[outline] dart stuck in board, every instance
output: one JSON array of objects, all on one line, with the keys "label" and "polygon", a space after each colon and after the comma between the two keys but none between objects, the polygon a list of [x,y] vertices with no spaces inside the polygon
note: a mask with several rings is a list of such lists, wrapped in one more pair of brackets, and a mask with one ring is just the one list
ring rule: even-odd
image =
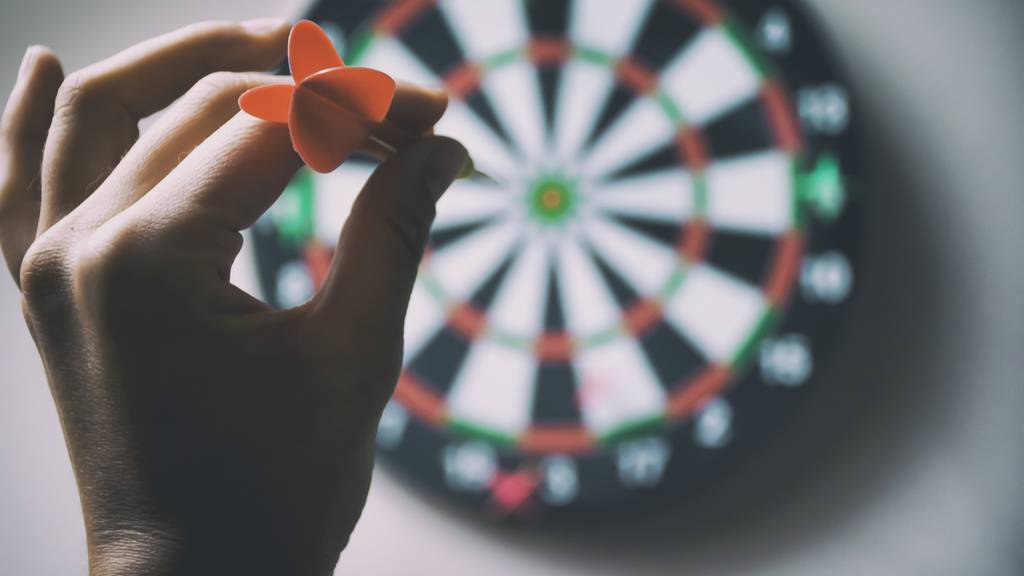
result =
[{"label": "dart stuck in board", "polygon": [[[397,86],[395,80],[383,72],[371,68],[346,66],[325,32],[311,20],[301,20],[292,27],[288,42],[288,62],[294,84],[272,84],[249,89],[239,99],[239,106],[246,113],[266,121],[287,124],[293,148],[306,164],[315,171],[325,173],[333,171],[351,154],[370,143],[391,153],[397,152],[396,147],[374,135],[372,130],[384,121],[394,98]],[[467,163],[459,178],[475,175],[487,176],[475,170],[471,159]]]}]

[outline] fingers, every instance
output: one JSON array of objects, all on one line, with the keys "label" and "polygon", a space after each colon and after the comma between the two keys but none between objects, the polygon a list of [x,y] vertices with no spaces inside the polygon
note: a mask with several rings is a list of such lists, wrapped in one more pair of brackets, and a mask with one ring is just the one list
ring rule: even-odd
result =
[{"label": "fingers", "polygon": [[284,57],[288,25],[284,20],[270,20],[244,24],[208,23],[190,26],[142,43],[69,76],[58,93],[53,124],[44,154],[42,188],[43,194],[39,228],[45,230],[72,210],[99,185],[136,139],[138,120],[164,108],[179,97],[201,78],[215,71],[267,70]]},{"label": "fingers", "polygon": [[55,98],[63,78],[63,72],[56,56],[46,47],[32,46],[24,55],[18,79],[6,105],[0,125],[0,246],[12,277],[18,282],[19,271],[24,254],[34,239],[39,214],[40,188],[39,176],[44,146],[53,114]]},{"label": "fingers", "polygon": [[343,322],[358,329],[357,337],[384,344],[400,339],[409,298],[434,214],[434,205],[461,170],[467,159],[467,152],[461,144],[449,138],[430,136],[393,155],[378,168],[360,194],[342,233],[332,269],[310,312],[310,320],[331,329]]},{"label": "fingers", "polygon": [[[225,279],[239,247],[235,242],[239,232],[249,227],[273,204],[300,166],[301,161],[292,149],[287,126],[264,122],[240,112],[203,141],[158,184],[147,194],[107,224],[115,227],[126,224],[137,229],[167,231],[172,238],[185,239],[185,243],[175,249],[209,261]],[[217,250],[218,245],[229,247],[225,252]]]},{"label": "fingers", "polygon": [[133,204],[162,180],[197,147],[238,112],[237,98],[244,92],[253,87],[275,83],[288,82],[287,78],[255,73],[216,72],[202,79],[177,102],[135,143],[99,189],[84,201],[74,217],[76,225],[95,228]]},{"label": "fingers", "polygon": [[423,135],[431,132],[433,127],[443,115],[448,105],[447,93],[407,83],[399,83],[392,104],[385,121],[375,127],[371,134],[388,146],[383,146],[376,142],[371,141],[363,150],[371,155],[382,160],[390,155],[394,149],[400,149],[420,139]]}]

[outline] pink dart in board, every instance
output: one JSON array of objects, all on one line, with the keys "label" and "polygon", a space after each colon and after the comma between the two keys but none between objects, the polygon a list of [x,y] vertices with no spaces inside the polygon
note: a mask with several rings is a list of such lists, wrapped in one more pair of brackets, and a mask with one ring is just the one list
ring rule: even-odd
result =
[{"label": "pink dart in board", "polygon": [[293,147],[305,163],[315,171],[324,173],[334,170],[352,153],[364,145],[371,137],[371,128],[384,120],[395,94],[396,83],[389,75],[374,69],[346,66],[324,31],[312,21],[304,20],[293,25],[288,42],[288,59],[294,84],[273,84],[250,89],[239,98],[239,106],[248,114],[267,121],[287,124]]}]

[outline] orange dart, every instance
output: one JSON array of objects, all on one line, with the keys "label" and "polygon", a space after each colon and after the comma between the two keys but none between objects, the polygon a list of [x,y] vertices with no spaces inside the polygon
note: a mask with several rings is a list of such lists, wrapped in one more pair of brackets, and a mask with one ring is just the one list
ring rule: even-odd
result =
[{"label": "orange dart", "polygon": [[[267,85],[248,90],[238,99],[241,109],[253,116],[267,121],[288,124],[293,148],[311,169],[324,173],[333,171],[353,152],[372,141],[390,153],[396,152],[396,148],[373,135],[370,129],[384,120],[391,105],[396,89],[396,82],[384,72],[368,68],[346,66],[324,31],[312,21],[302,20],[293,26],[288,39],[288,59],[294,85],[282,84]],[[470,160],[460,177],[475,175],[491,179],[475,169]]]},{"label": "orange dart", "polygon": [[281,84],[262,86],[248,90],[238,99],[241,109],[258,118],[272,122],[288,124],[293,147],[306,164],[318,172],[330,172],[339,166],[347,156],[364,145],[369,138],[372,126],[383,121],[391,104],[396,88],[396,82],[385,73],[372,69],[346,66],[324,31],[312,21],[304,20],[293,25],[288,42],[288,58],[294,85]]}]

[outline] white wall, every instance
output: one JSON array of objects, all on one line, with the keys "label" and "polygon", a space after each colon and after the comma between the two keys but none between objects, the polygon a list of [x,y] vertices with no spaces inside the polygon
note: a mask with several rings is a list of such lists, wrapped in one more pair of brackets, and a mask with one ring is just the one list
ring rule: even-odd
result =
[{"label": "white wall", "polygon": [[[792,465],[806,470],[759,492],[749,512],[701,530],[673,531],[671,521],[647,532],[610,527],[595,535],[545,534],[494,529],[422,499],[382,471],[377,473],[367,509],[338,571],[342,574],[620,575],[625,574],[850,574],[1007,575],[1024,573],[1024,500],[1021,493],[1024,464],[1024,276],[1021,271],[1024,242],[1024,128],[1023,3],[1013,0],[813,0],[834,35],[862,99],[869,129],[870,167],[862,177],[876,189],[867,252],[867,286],[833,378],[856,393],[834,399],[845,418],[811,417],[794,435],[819,427],[830,432],[791,439],[793,448],[750,470],[769,479],[771,468]],[[0,279],[0,574],[59,575],[85,574],[83,535],[73,481],[43,374],[21,319],[15,286],[6,278]],[[0,9],[0,82],[7,90],[27,43],[46,43],[56,50],[71,70],[143,38],[198,19],[300,14],[299,1],[239,0],[112,1],[1,0]]]}]

